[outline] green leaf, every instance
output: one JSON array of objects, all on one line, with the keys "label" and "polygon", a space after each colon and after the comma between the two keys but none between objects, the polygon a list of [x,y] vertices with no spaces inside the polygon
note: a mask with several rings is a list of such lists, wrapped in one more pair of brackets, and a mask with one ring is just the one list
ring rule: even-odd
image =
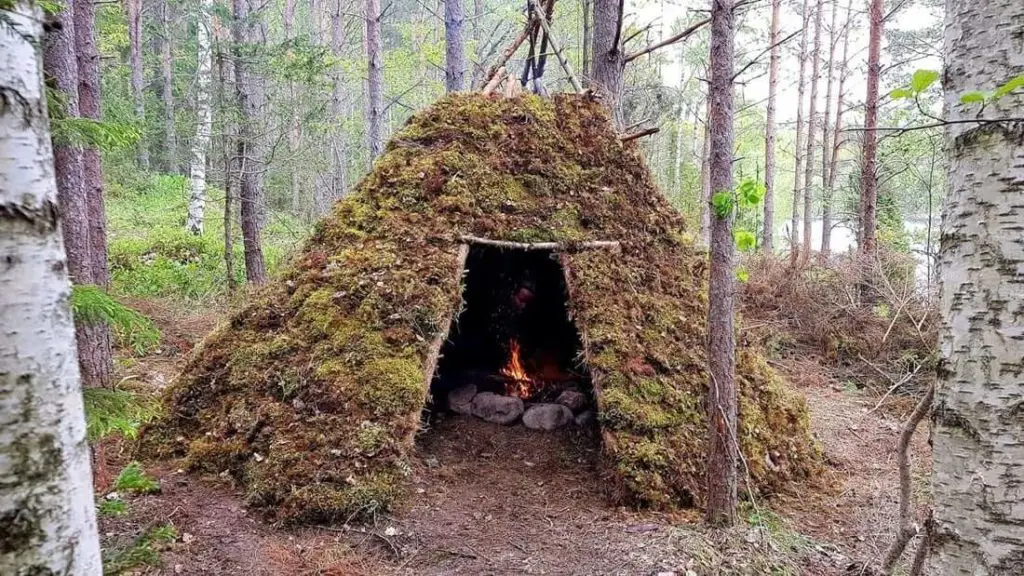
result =
[{"label": "green leaf", "polygon": [[739,204],[741,208],[748,208],[756,206],[762,201],[765,193],[765,187],[759,181],[752,179],[745,179],[740,185],[737,190],[737,195],[739,199]]},{"label": "green leaf", "polygon": [[964,104],[983,102],[986,100],[986,96],[984,92],[978,91],[970,91],[965,93],[960,96],[960,102]]},{"label": "green leaf", "polygon": [[900,99],[904,99],[913,97],[914,93],[910,89],[904,88],[898,88],[891,91],[889,95],[893,100]]},{"label": "green leaf", "polygon": [[1000,98],[1019,88],[1024,88],[1024,74],[1017,75],[1002,85],[996,88],[993,95],[994,100]]},{"label": "green leaf", "polygon": [[745,283],[749,281],[749,272],[746,268],[741,266],[736,269],[735,274],[736,280],[742,283]]},{"label": "green leaf", "polygon": [[751,232],[742,228],[738,228],[733,231],[734,240],[738,249],[742,251],[750,251],[756,248],[756,236]]},{"label": "green leaf", "polygon": [[714,194],[712,198],[712,204],[715,215],[719,218],[727,218],[731,213],[734,207],[733,197],[729,192],[721,191]]},{"label": "green leaf", "polygon": [[940,77],[940,73],[938,71],[930,70],[918,70],[914,72],[911,81],[911,88],[915,94],[924,91],[936,81]]}]

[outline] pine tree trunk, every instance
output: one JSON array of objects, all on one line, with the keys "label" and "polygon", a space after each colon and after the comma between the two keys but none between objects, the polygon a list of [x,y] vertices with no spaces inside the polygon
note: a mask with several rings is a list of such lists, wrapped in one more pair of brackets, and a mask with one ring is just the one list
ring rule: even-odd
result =
[{"label": "pine tree trunk", "polygon": [[262,252],[260,211],[263,201],[263,180],[264,160],[259,126],[262,126],[263,96],[256,74],[252,70],[251,55],[242,49],[257,39],[254,30],[257,25],[248,0],[233,0],[235,67],[236,94],[241,117],[236,145],[239,168],[238,198],[240,203],[241,224],[247,282],[258,286],[267,282],[267,276]]},{"label": "pine tree trunk", "polygon": [[807,146],[806,150],[804,188],[803,241],[801,253],[801,260],[806,263],[810,257],[812,249],[812,224],[813,212],[816,139],[818,128],[817,104],[818,96],[818,84],[820,73],[821,26],[823,7],[823,0],[817,0],[815,11],[815,21],[813,47],[811,55],[811,69],[810,100],[807,121]]},{"label": "pine tree trunk", "polygon": [[[225,194],[223,218],[224,240],[224,253],[226,284],[229,293],[233,293],[236,288],[234,261],[233,219],[235,199],[237,198],[238,178],[235,168],[237,164],[233,154],[236,149],[236,127],[234,122],[228,121],[225,125],[221,140],[221,148],[223,172],[223,187]],[[213,20],[214,37],[217,41],[218,97],[218,107],[223,110],[228,109],[230,98],[228,94],[227,83],[234,71],[229,57],[222,48],[228,37],[224,28],[217,25],[217,21]]]},{"label": "pine tree trunk", "polygon": [[619,36],[620,6],[619,0],[592,0],[593,8],[593,33],[590,53],[592,58],[590,74],[590,88],[602,95],[602,100],[609,109],[616,127],[622,129],[624,120],[622,106],[623,75],[625,64],[625,55],[619,44],[621,40]]},{"label": "pine tree trunk", "polygon": [[[334,201],[343,196],[347,189],[347,167],[348,153],[344,127],[346,118],[343,69],[339,63],[333,71],[333,85],[331,105],[331,111],[333,119],[334,133],[331,140],[332,156],[332,179],[329,197],[318,201],[318,214],[327,213]],[[331,47],[332,53],[340,62],[343,56],[344,46],[344,28],[342,20],[342,0],[337,0],[334,11],[331,16]]]},{"label": "pine tree trunk", "polygon": [[[0,188],[0,250],[6,266],[0,277],[0,327],[0,475],[0,574],[48,574],[64,576],[99,576],[102,571],[79,375],[73,360],[75,348],[73,321],[69,307],[70,289],[62,242],[45,97],[37,47],[42,41],[43,12],[24,0],[4,9],[4,22],[0,27],[0,86],[4,86],[5,105],[0,107]],[[66,47],[71,41],[72,29],[57,43]],[[62,17],[70,23],[70,6]]]},{"label": "pine tree trunk", "polygon": [[197,121],[196,134],[191,146],[190,179],[190,196],[186,228],[196,236],[203,233],[207,182],[206,165],[212,127],[212,111],[211,92],[212,70],[212,18],[213,0],[200,0],[199,17],[197,24],[197,50],[198,58],[196,78],[196,109]]},{"label": "pine tree trunk", "polygon": [[[105,223],[105,214],[99,149],[93,146],[84,146],[83,151],[82,186],[86,196],[89,245],[88,255],[89,259],[90,283],[103,287],[109,283]],[[95,34],[95,3],[86,1],[75,1],[73,5],[79,87],[78,88],[80,117],[100,121],[100,92],[99,57]],[[77,342],[82,385],[86,387],[105,387],[109,385],[113,368],[111,331],[105,323],[79,325],[77,332]]]},{"label": "pine tree trunk", "polygon": [[[710,378],[707,403],[708,420],[707,521],[714,526],[730,526],[736,521],[738,447],[737,442],[737,393],[734,373],[735,349],[733,320],[734,278],[733,262],[734,242],[732,233],[733,213],[731,209],[727,217],[712,216],[708,324],[709,334],[709,366]],[[710,160],[710,178],[712,191],[733,191],[732,169],[734,140],[733,117],[733,77],[735,18],[732,12],[733,0],[712,0],[711,17],[710,64],[711,75],[709,92],[710,110],[708,123],[711,127]]]},{"label": "pine tree trunk", "polygon": [[[140,123],[141,132],[145,135],[145,103],[141,41],[142,30],[141,21],[141,0],[125,0],[128,27],[129,45],[130,84],[133,97],[136,121]],[[144,138],[138,143],[136,159],[141,169],[149,170],[149,157],[147,145]]]},{"label": "pine tree trunk", "polygon": [[369,149],[371,164],[379,156],[383,149],[382,116],[382,92],[383,88],[382,47],[380,23],[380,0],[365,0],[365,43],[368,66],[367,81],[367,144]]},{"label": "pine tree trunk", "polygon": [[860,231],[858,236],[859,250],[862,254],[875,254],[876,247],[877,171],[876,167],[877,137],[876,131],[878,114],[880,59],[880,50],[883,22],[883,0],[870,0],[869,15],[870,26],[869,35],[867,78],[867,92],[865,100],[864,132],[863,134],[860,193]]},{"label": "pine tree trunk", "polygon": [[[89,230],[88,223],[88,204],[82,182],[83,161],[81,147],[67,142],[54,142],[53,149],[56,182],[68,268],[72,281],[79,284],[91,283]],[[52,22],[53,28],[45,37],[44,69],[52,84],[52,88],[58,92],[63,105],[63,115],[68,118],[79,117],[77,59],[75,53],[73,7],[67,4],[62,11],[54,16]]]},{"label": "pine tree trunk", "polygon": [[847,5],[846,18],[843,28],[843,46],[837,91],[835,119],[831,142],[827,142],[829,153],[827,180],[825,184],[825,193],[822,199],[822,224],[823,230],[821,248],[821,254],[823,261],[827,262],[830,256],[831,248],[832,214],[832,202],[837,175],[839,154],[841,141],[844,98],[844,89],[848,71],[849,34],[853,23],[852,18],[853,0],[849,0]]},{"label": "pine tree trunk", "polygon": [[773,252],[774,226],[774,190],[776,127],[775,122],[778,74],[779,70],[779,49],[776,45],[778,41],[781,0],[772,0],[770,32],[769,41],[770,50],[769,73],[769,90],[766,117],[765,140],[764,217],[762,244],[762,250],[769,254]]},{"label": "pine tree trunk", "polygon": [[444,0],[446,60],[445,69],[446,79],[445,84],[447,93],[457,92],[463,90],[466,65],[462,33],[463,23],[463,11],[461,0]]},{"label": "pine tree trunk", "polygon": [[164,169],[167,173],[175,174],[179,172],[173,88],[173,32],[170,0],[160,0],[158,7],[160,20],[161,34],[159,45],[161,79],[160,84],[160,93],[163,109],[164,137],[163,149]]},{"label": "pine tree trunk", "polygon": [[[821,177],[822,231],[821,250],[819,254],[819,260],[822,264],[826,264],[828,259],[827,249],[829,242],[824,239],[830,236],[825,230],[826,222],[824,206],[830,202],[831,191],[829,187],[829,171],[831,164],[832,143],[830,138],[831,130],[831,108],[834,79],[834,62],[835,58],[837,17],[839,8],[837,3],[833,3],[831,10],[831,21],[828,40],[829,52],[826,64],[827,74],[825,101],[825,109],[821,125],[822,137],[821,146],[822,150]],[[830,220],[827,225],[831,226]]]},{"label": "pine tree trunk", "polygon": [[[931,574],[1024,575],[1024,422],[1022,415],[1022,376],[1024,372],[1024,325],[1022,321],[1021,289],[1024,278],[1024,246],[1021,231],[1024,227],[1024,121],[995,124],[951,124],[946,127],[946,148],[949,154],[948,183],[940,243],[941,296],[940,365],[932,435],[934,464],[932,480],[935,530],[929,562]],[[1024,4],[1017,0],[952,0],[947,3],[944,86],[946,120],[957,121],[978,117],[978,105],[961,106],[958,98],[968,91],[988,89],[1024,73],[1024,54],[1021,49]],[[1020,117],[1024,104],[1024,92],[1018,89],[986,105],[982,117]]]},{"label": "pine tree trunk", "polygon": [[807,56],[807,42],[809,18],[809,11],[808,0],[803,0],[801,16],[802,20],[802,27],[799,54],[799,60],[796,127],[794,154],[795,159],[794,182],[790,237],[790,261],[795,264],[799,256],[799,225],[800,207],[803,191],[802,179],[803,173],[803,135],[804,131],[803,104],[806,84],[805,79],[805,72]]}]

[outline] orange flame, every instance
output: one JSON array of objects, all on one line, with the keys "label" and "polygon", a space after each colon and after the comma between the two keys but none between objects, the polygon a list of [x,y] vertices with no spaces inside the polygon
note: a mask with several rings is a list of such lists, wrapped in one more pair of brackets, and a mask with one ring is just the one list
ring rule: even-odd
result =
[{"label": "orange flame", "polygon": [[526,372],[521,360],[520,345],[516,339],[510,340],[510,357],[506,366],[501,369],[501,373],[512,380],[506,386],[506,392],[510,395],[522,398],[527,398],[532,391],[533,380]]}]

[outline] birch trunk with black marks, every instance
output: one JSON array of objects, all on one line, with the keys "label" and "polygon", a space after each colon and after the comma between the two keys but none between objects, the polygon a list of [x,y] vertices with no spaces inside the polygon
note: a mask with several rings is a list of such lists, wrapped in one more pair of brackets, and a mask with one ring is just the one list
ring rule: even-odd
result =
[{"label": "birch trunk with black marks", "polygon": [[769,254],[773,252],[774,224],[774,190],[776,127],[775,123],[778,75],[779,69],[779,46],[776,45],[778,41],[781,0],[772,0],[771,7],[771,17],[769,41],[770,51],[769,74],[769,88],[765,126],[765,172],[764,183],[765,187],[764,202],[762,243],[761,250]]},{"label": "birch trunk with black marks", "polygon": [[4,24],[0,26],[0,128],[0,290],[0,447],[0,574],[50,574],[56,576],[99,576],[102,572],[80,382],[76,364],[74,326],[69,304],[70,287],[58,214],[57,193],[38,45],[42,43],[43,12],[32,3],[22,1],[3,9]]},{"label": "birch trunk with black marks", "polygon": [[198,57],[196,77],[196,114],[197,118],[196,133],[191,145],[190,176],[190,195],[186,227],[192,234],[199,235],[203,233],[205,208],[207,197],[207,176],[206,172],[207,156],[211,138],[212,122],[211,84],[212,78],[212,32],[213,4],[212,0],[199,0],[199,17],[197,23],[197,51]]},{"label": "birch trunk with black marks", "polygon": [[823,0],[817,0],[815,8],[815,20],[813,46],[811,54],[811,70],[810,97],[807,121],[807,143],[805,163],[803,229],[802,240],[801,259],[805,262],[809,259],[812,248],[812,225],[815,184],[814,172],[815,164],[816,140],[818,125],[817,106],[820,69],[821,27],[823,7]]},{"label": "birch trunk with black marks", "polygon": [[[142,9],[141,0],[125,0],[128,27],[129,49],[130,84],[133,98],[135,117],[136,121],[140,123],[140,132],[145,133],[145,100],[142,57],[141,52],[142,36],[141,13]],[[137,143],[136,159],[140,169],[149,170],[149,155],[146,142],[142,139]]]},{"label": "birch trunk with black marks", "polygon": [[380,0],[365,0],[365,44],[368,67],[367,76],[367,145],[369,150],[370,164],[379,156],[383,149],[383,105],[382,101],[383,83],[382,44],[380,19],[381,15]]},{"label": "birch trunk with black marks", "polygon": [[[100,154],[95,146],[87,145],[83,147],[82,185],[86,197],[89,246],[88,256],[89,282],[105,288],[109,282],[103,189]],[[78,60],[78,80],[79,112],[81,117],[100,121],[100,92],[99,53],[96,43],[95,20],[95,3],[87,1],[74,1],[75,52]],[[86,387],[107,387],[113,371],[112,350],[113,343],[110,327],[106,323],[80,324],[77,328],[77,342],[82,385]]]},{"label": "birch trunk with black marks", "polygon": [[[1021,387],[1024,380],[1024,235],[1024,121],[993,124],[960,123],[947,125],[948,191],[944,209],[940,247],[941,294],[940,365],[933,429],[933,457],[934,529],[929,562],[931,574],[1024,575],[1024,398]],[[954,122],[978,117],[979,105],[961,106],[958,98],[967,91],[986,90],[1024,73],[1024,4],[1017,0],[949,0],[946,13],[944,90],[946,119]],[[987,105],[981,117],[1019,117],[1024,105],[1024,91],[1018,89]]]},{"label": "birch trunk with black marks", "polygon": [[463,90],[466,70],[466,63],[462,31],[463,27],[463,11],[461,0],[444,0],[445,45],[446,49],[445,76],[446,91],[450,93]]},{"label": "birch trunk with black marks", "polygon": [[803,126],[804,122],[803,111],[803,103],[806,84],[805,79],[805,73],[807,54],[807,39],[808,33],[807,26],[809,22],[808,0],[804,0],[801,13],[802,27],[799,54],[797,105],[794,154],[795,160],[793,197],[791,219],[791,227],[789,236],[790,246],[790,261],[795,263],[799,255],[799,227],[800,207],[803,191],[802,176],[804,158],[803,153]]},{"label": "birch trunk with black marks", "polygon": [[[706,407],[708,411],[707,520],[712,525],[727,527],[736,521],[738,447],[737,442],[737,394],[735,378],[735,348],[733,319],[734,281],[734,241],[732,232],[733,212],[731,208],[726,216],[712,215],[708,322],[709,336],[708,352],[710,377]],[[733,0],[712,0],[711,13],[709,112],[708,123],[710,127],[710,181],[712,193],[730,192],[734,189],[732,171],[734,140],[733,94],[735,18],[733,14]]]},{"label": "birch trunk with black marks", "polygon": [[867,71],[867,91],[865,101],[864,128],[862,148],[860,195],[859,233],[858,238],[860,254],[875,254],[876,248],[877,169],[877,134],[875,130],[877,126],[879,98],[880,51],[883,23],[883,0],[870,0],[869,13],[869,37]]},{"label": "birch trunk with black marks", "polygon": [[160,0],[158,6],[161,33],[159,39],[160,71],[160,94],[163,110],[163,152],[164,170],[169,173],[179,173],[173,87],[173,37],[172,16],[170,0]]},{"label": "birch trunk with black marks", "polygon": [[262,144],[259,142],[263,115],[263,92],[260,80],[252,70],[252,46],[258,39],[258,29],[249,0],[233,0],[233,28],[236,94],[241,118],[238,129],[236,145],[239,167],[238,195],[247,282],[258,286],[267,282],[267,276],[262,250],[260,212],[263,200],[264,157]]}]

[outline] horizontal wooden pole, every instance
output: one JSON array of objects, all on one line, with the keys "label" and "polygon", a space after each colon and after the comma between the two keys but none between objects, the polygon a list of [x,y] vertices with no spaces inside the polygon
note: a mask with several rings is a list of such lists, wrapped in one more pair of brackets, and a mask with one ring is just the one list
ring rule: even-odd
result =
[{"label": "horizontal wooden pole", "polygon": [[546,242],[528,243],[509,241],[487,239],[473,236],[463,235],[459,239],[469,244],[475,244],[530,251],[531,250],[565,250],[619,248],[621,244],[617,241],[598,241],[574,242]]}]

